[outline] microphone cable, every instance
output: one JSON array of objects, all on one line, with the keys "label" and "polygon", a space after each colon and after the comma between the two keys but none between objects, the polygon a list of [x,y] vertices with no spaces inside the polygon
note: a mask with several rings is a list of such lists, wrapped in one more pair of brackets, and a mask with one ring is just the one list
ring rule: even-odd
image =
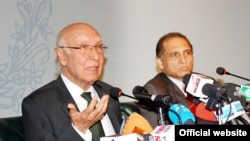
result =
[{"label": "microphone cable", "polygon": [[247,120],[240,116],[235,119],[239,120],[243,125],[250,125],[250,124]]}]

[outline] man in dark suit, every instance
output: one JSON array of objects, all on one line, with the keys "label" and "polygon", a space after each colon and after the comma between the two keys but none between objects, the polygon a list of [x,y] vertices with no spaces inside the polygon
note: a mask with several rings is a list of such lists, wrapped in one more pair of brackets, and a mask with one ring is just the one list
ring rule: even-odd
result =
[{"label": "man in dark suit", "polygon": [[[103,67],[105,61],[104,52],[107,48],[103,43],[100,35],[94,27],[86,23],[74,23],[67,26],[60,31],[57,37],[57,47],[54,49],[56,57],[60,65],[61,72],[57,79],[39,88],[23,99],[22,106],[23,121],[24,125],[25,141],[83,141],[98,140],[101,138],[93,139],[97,136],[91,128],[98,124],[104,132],[102,136],[107,136],[119,133],[120,128],[122,121],[119,102],[117,98],[113,98],[107,95],[112,86],[99,80],[102,73]],[[90,92],[92,100],[88,101],[81,97],[88,94],[83,92]]]},{"label": "man in dark suit", "polygon": [[[156,62],[158,67],[160,71],[157,75],[146,83],[144,87],[148,92],[149,94],[166,95],[170,96],[176,101],[181,104],[189,108],[192,103],[192,96],[184,91],[185,86],[183,82],[183,79],[186,74],[192,73],[193,67],[193,49],[192,45],[186,36],[178,32],[171,32],[166,34],[161,37],[157,43],[156,48]],[[152,127],[156,127],[158,124],[157,109],[154,105],[154,103],[149,104],[149,101],[141,100],[138,103],[141,108],[141,112],[144,117],[150,122]],[[171,121],[166,116],[166,123],[171,125]]]}]

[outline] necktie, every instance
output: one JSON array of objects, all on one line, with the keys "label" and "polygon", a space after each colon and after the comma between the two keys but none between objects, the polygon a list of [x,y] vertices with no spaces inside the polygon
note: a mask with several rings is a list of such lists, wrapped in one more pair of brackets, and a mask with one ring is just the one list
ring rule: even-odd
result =
[{"label": "necktie", "polygon": [[[94,141],[98,141],[101,139],[99,138],[105,136],[105,134],[102,126],[101,121],[98,121],[98,122],[91,127],[90,126],[90,130],[92,133],[92,140]],[[85,92],[81,95],[85,100],[87,100],[88,104],[89,106],[89,104],[92,99],[91,94],[91,92]]]}]

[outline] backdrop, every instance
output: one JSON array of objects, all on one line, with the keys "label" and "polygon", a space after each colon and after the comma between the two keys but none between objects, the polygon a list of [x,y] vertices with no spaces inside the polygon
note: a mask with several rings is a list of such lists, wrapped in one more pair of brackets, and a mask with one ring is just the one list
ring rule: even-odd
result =
[{"label": "backdrop", "polygon": [[[224,81],[239,84],[246,84],[250,82],[231,76],[220,76],[216,74],[216,68],[220,66],[225,68],[230,72],[245,77],[250,78],[249,68],[250,50],[249,44],[250,38],[250,0],[244,0],[168,0],[105,0],[101,1],[97,0],[75,0],[71,1],[65,0],[0,0],[0,16],[1,20],[0,33],[1,38],[0,83],[0,116],[4,117],[17,115],[21,115],[21,102],[23,98],[35,89],[56,78],[56,72],[57,72],[53,50],[55,46],[56,35],[61,28],[73,22],[87,22],[96,27],[101,34],[104,41],[109,47],[106,53],[107,60],[104,73],[103,80],[113,85],[122,89],[124,93],[132,95],[132,90],[135,86],[144,84],[157,73],[155,61],[155,47],[156,43],[161,36],[169,32],[176,31],[181,32],[189,38],[194,47],[195,66],[193,70]],[[133,99],[121,97],[121,101],[132,101]]]}]

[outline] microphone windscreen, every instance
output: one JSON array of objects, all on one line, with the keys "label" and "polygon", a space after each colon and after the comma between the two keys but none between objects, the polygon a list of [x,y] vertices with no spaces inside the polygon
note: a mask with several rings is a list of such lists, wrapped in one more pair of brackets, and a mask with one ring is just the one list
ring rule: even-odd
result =
[{"label": "microphone windscreen", "polygon": [[193,114],[188,108],[183,105],[179,104],[174,104],[169,108],[168,113],[169,118],[173,124],[182,125],[193,123],[194,125],[195,121],[195,116]]},{"label": "microphone windscreen", "polygon": [[222,79],[221,78],[217,78],[216,81],[217,82],[221,84],[222,85],[226,82]]},{"label": "microphone windscreen", "polygon": [[216,93],[216,89],[212,84],[206,83],[202,88],[202,93],[208,96],[210,96],[211,93],[214,94]]},{"label": "microphone windscreen", "polygon": [[133,94],[148,94],[148,92],[144,87],[140,86],[135,86],[132,91]]},{"label": "microphone windscreen", "polygon": [[201,102],[201,103],[197,105],[195,112],[195,116],[201,119],[209,121],[216,122],[217,120],[216,115],[215,117],[214,112],[215,111],[206,109],[205,103]]},{"label": "microphone windscreen", "polygon": [[122,134],[127,134],[134,133],[141,134],[150,133],[154,130],[153,129],[147,120],[142,116],[136,112],[133,112],[128,118],[124,125],[124,127],[122,131]]},{"label": "microphone windscreen", "polygon": [[116,87],[112,87],[110,90],[110,95],[113,97],[117,98],[121,96],[122,94],[122,93],[121,89]]},{"label": "microphone windscreen", "polygon": [[[183,82],[188,84],[186,84],[186,86],[185,91],[190,94],[196,97],[203,98],[207,98],[207,95],[204,95],[204,93],[202,91],[203,86],[208,83],[212,84],[214,83],[214,79],[211,77],[198,73],[192,73],[190,77],[188,82]],[[182,80],[187,81],[188,77],[187,75],[185,79]]]},{"label": "microphone windscreen", "polygon": [[220,67],[219,66],[216,70],[217,74],[222,75],[226,74],[226,72],[224,68]]}]

